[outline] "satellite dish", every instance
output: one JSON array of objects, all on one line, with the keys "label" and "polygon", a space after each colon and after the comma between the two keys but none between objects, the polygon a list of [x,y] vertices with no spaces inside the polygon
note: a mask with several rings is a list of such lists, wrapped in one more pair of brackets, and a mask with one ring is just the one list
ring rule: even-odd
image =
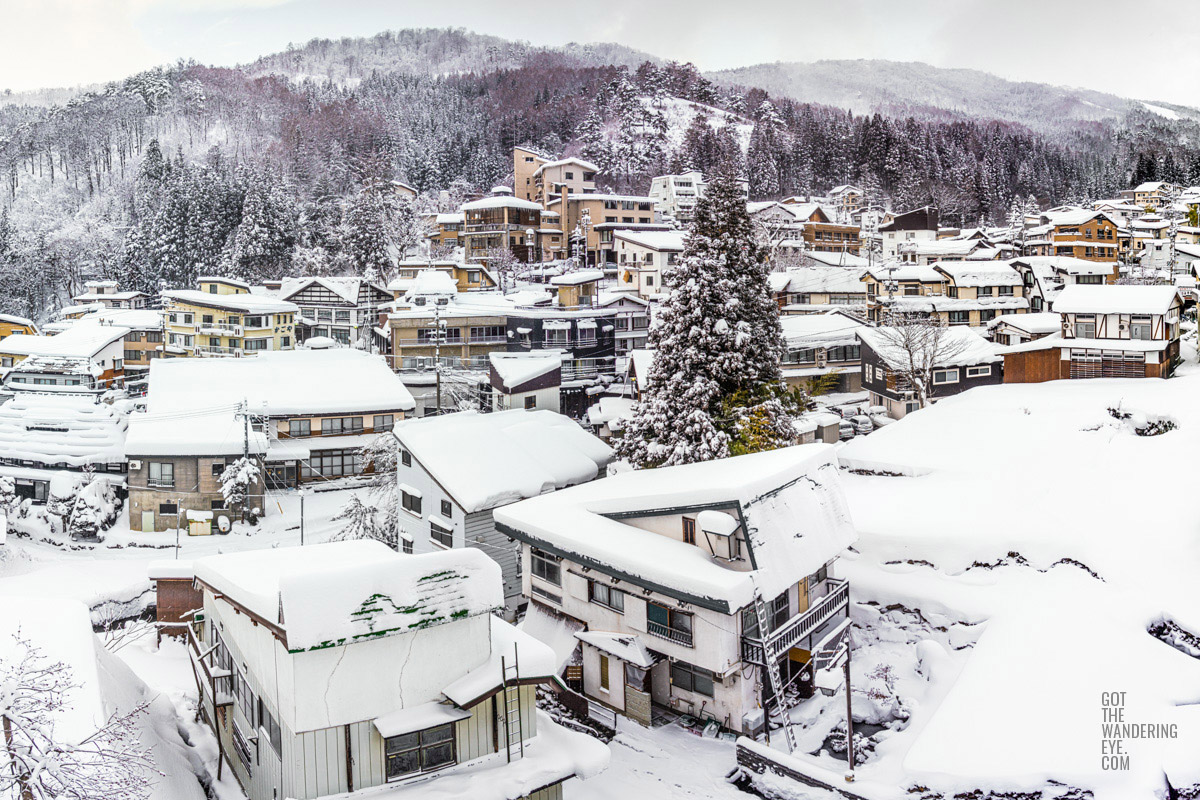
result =
[{"label": "satellite dish", "polygon": [[218,516],[217,521],[217,526],[220,533],[225,534],[229,533],[231,529],[231,521],[229,516],[223,514]]}]

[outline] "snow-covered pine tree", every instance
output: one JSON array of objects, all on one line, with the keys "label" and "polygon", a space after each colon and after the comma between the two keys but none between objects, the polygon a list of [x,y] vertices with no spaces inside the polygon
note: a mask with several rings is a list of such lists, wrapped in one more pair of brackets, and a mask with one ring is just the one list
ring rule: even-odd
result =
[{"label": "snow-covered pine tree", "polygon": [[240,509],[244,520],[246,515],[248,500],[253,499],[250,495],[250,490],[258,485],[261,473],[259,466],[249,458],[241,457],[228,465],[220,475],[221,491],[227,509]]},{"label": "snow-covered pine tree", "polygon": [[730,171],[717,174],[700,203],[679,264],[663,277],[669,293],[648,340],[655,355],[643,395],[617,444],[618,454],[638,468],[680,464],[721,458],[733,452],[750,452],[784,446],[794,441],[790,412],[794,399],[783,386],[779,364],[782,347],[782,335],[777,310],[770,296],[767,278],[769,270],[762,248],[757,244],[740,186]]}]

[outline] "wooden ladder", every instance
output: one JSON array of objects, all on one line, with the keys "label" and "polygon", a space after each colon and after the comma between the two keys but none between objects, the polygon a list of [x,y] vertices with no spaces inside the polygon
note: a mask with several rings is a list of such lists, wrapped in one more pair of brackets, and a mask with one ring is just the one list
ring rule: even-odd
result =
[{"label": "wooden ladder", "polygon": [[523,722],[520,701],[519,667],[517,647],[514,642],[514,652],[510,663],[505,656],[501,656],[502,676],[502,701],[504,708],[505,747],[508,763],[523,757],[524,738],[523,733]]},{"label": "wooden ladder", "polygon": [[[765,602],[759,590],[755,584],[754,606],[762,645],[763,659],[765,663],[768,689],[783,726],[789,752],[794,752],[797,742],[788,717],[789,705],[784,694],[784,687],[779,669],[778,659],[779,655],[769,643],[770,635]],[[767,716],[766,723],[769,731],[770,717],[770,709],[764,701],[764,710]]]}]

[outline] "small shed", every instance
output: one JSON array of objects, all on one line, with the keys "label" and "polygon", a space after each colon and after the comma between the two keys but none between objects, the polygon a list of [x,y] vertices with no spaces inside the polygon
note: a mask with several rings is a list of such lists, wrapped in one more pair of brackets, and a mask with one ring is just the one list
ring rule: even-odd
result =
[{"label": "small shed", "polygon": [[202,593],[194,587],[194,573],[192,560],[160,560],[149,563],[148,577],[154,583],[156,592],[155,617],[158,642],[162,640],[163,636],[186,638],[188,624],[195,622],[194,616],[202,607]]}]

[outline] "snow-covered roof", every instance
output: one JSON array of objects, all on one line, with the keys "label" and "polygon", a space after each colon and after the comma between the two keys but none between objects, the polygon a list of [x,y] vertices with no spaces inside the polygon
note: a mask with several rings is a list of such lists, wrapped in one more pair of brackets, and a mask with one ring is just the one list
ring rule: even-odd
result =
[{"label": "snow-covered roof", "polygon": [[1178,290],[1173,286],[1113,285],[1087,285],[1073,284],[1065,287],[1054,302],[1054,310],[1060,313],[1143,314],[1165,314],[1177,298]]},{"label": "snow-covered roof", "polygon": [[627,633],[616,633],[600,631],[576,632],[575,638],[623,661],[647,669],[653,667],[656,661],[638,635]]},{"label": "snow-covered roof", "polygon": [[[966,366],[998,362],[1002,360],[995,346],[967,327],[947,327],[942,330],[941,344],[932,364],[925,364],[926,354],[922,352],[914,354],[923,368]],[[910,356],[899,342],[897,329],[884,326],[876,328],[864,328],[858,332],[859,339],[879,356],[892,369],[907,367]]]},{"label": "snow-covered roof", "polygon": [[245,399],[251,412],[278,416],[351,412],[388,412],[412,410],[416,406],[412,396],[382,357],[348,348],[321,350],[267,351],[252,359],[156,359],[151,364],[147,407],[151,412],[162,413],[235,405]]},{"label": "snow-covered roof", "polygon": [[612,458],[612,448],[568,418],[551,410],[515,410],[486,414],[467,412],[401,421],[393,430],[400,443],[469,514],[594,479]]},{"label": "snow-covered roof", "polygon": [[506,195],[495,195],[464,203],[460,208],[464,212],[508,207],[523,210],[541,210],[542,206],[534,202],[517,198],[510,194]]},{"label": "snow-covered roof", "polygon": [[[497,509],[493,515],[502,532],[589,566],[597,572],[628,580],[672,597],[723,612],[732,612],[751,603],[756,585],[764,597],[775,597],[841,553],[857,538],[841,488],[833,448],[825,445],[803,445],[707,462],[627,472]],[[644,512],[648,516],[662,510],[725,505],[740,514],[755,570],[732,569],[698,546],[635,526],[626,521]]]},{"label": "snow-covered roof", "polygon": [[494,352],[489,354],[489,362],[501,382],[501,388],[510,391],[532,380],[561,369],[562,357],[556,353],[548,356],[540,353],[516,353]]},{"label": "snow-covered roof", "polygon": [[661,252],[682,252],[687,233],[683,231],[655,231],[633,230],[613,230],[614,238],[623,240],[635,245]]},{"label": "snow-covered roof", "polygon": [[1035,312],[1037,313],[1005,314],[995,317],[988,325],[988,329],[994,329],[1002,325],[1008,326],[1023,332],[1035,335],[1056,333],[1061,330],[1061,315],[1056,312]]},{"label": "snow-covered roof", "polygon": [[604,272],[599,269],[583,269],[570,272],[551,278],[550,283],[556,286],[573,286],[598,281],[604,279]]},{"label": "snow-covered roof", "polygon": [[600,168],[596,165],[590,162],[574,157],[569,157],[560,160],[545,162],[538,167],[533,174],[534,178],[538,176],[548,169],[561,166],[568,166],[572,165],[577,166],[586,171],[599,172]]},{"label": "snow-covered roof", "polygon": [[449,272],[438,269],[423,269],[418,272],[407,287],[406,298],[421,296],[451,296],[458,294],[458,287],[457,283]]},{"label": "snow-covered roof", "polygon": [[630,366],[636,374],[637,379],[643,388],[645,387],[649,380],[651,368],[653,364],[655,351],[651,349],[640,348],[629,351],[629,360]]},{"label": "snow-covered roof", "polygon": [[792,315],[783,316],[780,321],[785,342],[790,348],[817,347],[834,347],[856,344],[858,331],[867,326],[838,311],[820,314]]},{"label": "snow-covered roof", "polygon": [[125,444],[127,420],[110,405],[96,402],[92,396],[50,395],[18,393],[0,408],[0,458],[37,461],[47,464],[64,464],[73,467],[95,464],[119,463],[125,461]]},{"label": "snow-covered roof", "polygon": [[377,283],[372,284],[362,277],[326,277],[316,276],[297,279],[290,279],[284,282],[280,291],[280,297],[286,300],[297,294],[312,285],[317,285],[325,288],[349,304],[356,304],[361,288],[364,284],[374,285],[380,292],[386,292],[386,288],[382,285]]},{"label": "snow-covered roof", "polygon": [[265,295],[245,293],[227,294],[212,293],[196,290],[166,290],[161,293],[163,297],[176,301],[182,304],[233,310],[250,314],[275,314],[298,313],[299,309],[294,303]]},{"label": "snow-covered roof", "polygon": [[485,613],[504,606],[500,567],[480,550],[464,548],[417,555],[403,555],[375,540],[356,540],[306,546],[253,550],[201,558],[194,563],[196,578],[265,620],[283,627],[289,652],[318,649],[406,633]]},{"label": "snow-covered roof", "polygon": [[975,239],[941,239],[937,240],[916,240],[909,242],[901,242],[899,248],[904,252],[916,255],[955,256],[965,256],[986,246],[979,240]]},{"label": "snow-covered roof", "polygon": [[255,456],[267,453],[268,441],[265,433],[250,429],[247,435],[245,423],[232,407],[186,411],[161,413],[139,412],[130,415],[128,431],[125,442],[125,452],[132,457],[170,456],[181,457],[214,456],[240,456],[244,449]]},{"label": "snow-covered roof", "polygon": [[871,265],[867,258],[844,251],[838,252],[829,252],[810,250],[805,250],[804,257],[810,260],[830,267],[851,268],[865,268]]},{"label": "snow-covered roof", "polygon": [[30,319],[14,315],[6,314],[0,314],[0,322],[9,324],[26,326],[32,329],[34,328],[34,323]]},{"label": "snow-covered roof", "polygon": [[1047,212],[1042,215],[1052,227],[1081,225],[1098,218],[1105,220],[1119,226],[1118,222],[1105,211],[1079,208],[1060,212]]},{"label": "snow-covered roof", "polygon": [[856,269],[849,269],[838,267],[799,267],[782,272],[772,273],[768,276],[773,291],[785,291],[791,293],[809,293],[866,294],[866,287],[861,280],[862,272]]},{"label": "snow-covered roof", "polygon": [[126,336],[130,329],[123,326],[111,325],[92,325],[74,325],[61,333],[53,336],[44,336],[29,334],[13,334],[0,340],[0,351],[7,354],[29,356],[40,355],[91,358],[95,357],[106,347]]},{"label": "snow-covered roof", "polygon": [[1019,286],[1023,283],[1019,272],[1006,262],[972,261],[968,262],[954,261],[940,261],[933,265],[936,269],[951,278],[956,287],[1004,286]]},{"label": "snow-covered roof", "polygon": [[864,271],[863,277],[869,276],[878,281],[885,281],[892,280],[904,282],[941,283],[946,282],[946,276],[939,272],[933,265],[921,265],[909,263],[894,263],[876,265]]},{"label": "snow-covered roof", "polygon": [[1100,262],[1066,256],[1034,256],[1014,259],[1008,263],[1015,264],[1025,264],[1035,269],[1040,268],[1054,272],[1070,275],[1113,275],[1114,264],[1110,262]]},{"label": "snow-covered roof", "polygon": [[465,213],[457,212],[459,213],[438,213],[435,218],[435,223],[439,225],[450,224],[462,224],[465,220]]},{"label": "snow-covered roof", "polygon": [[890,299],[883,297],[879,298],[879,302],[896,311],[915,312],[938,312],[965,311],[983,309],[1009,310],[1026,309],[1030,306],[1028,298],[1015,296],[989,296],[974,298],[956,298],[946,295],[914,296],[898,295]]},{"label": "snow-covered roof", "polygon": [[98,379],[102,373],[101,368],[91,358],[67,356],[31,356],[14,365],[7,377],[21,373],[62,374],[85,375]]},{"label": "snow-covered roof", "polygon": [[1151,181],[1147,182],[1143,182],[1134,188],[1134,192],[1141,193],[1148,193],[1160,191],[1167,185],[1166,182],[1160,181]]},{"label": "snow-covered roof", "polygon": [[162,313],[155,309],[127,309],[109,308],[101,306],[77,320],[74,324],[110,324],[141,331],[150,330],[161,330],[163,326],[163,320]]}]

